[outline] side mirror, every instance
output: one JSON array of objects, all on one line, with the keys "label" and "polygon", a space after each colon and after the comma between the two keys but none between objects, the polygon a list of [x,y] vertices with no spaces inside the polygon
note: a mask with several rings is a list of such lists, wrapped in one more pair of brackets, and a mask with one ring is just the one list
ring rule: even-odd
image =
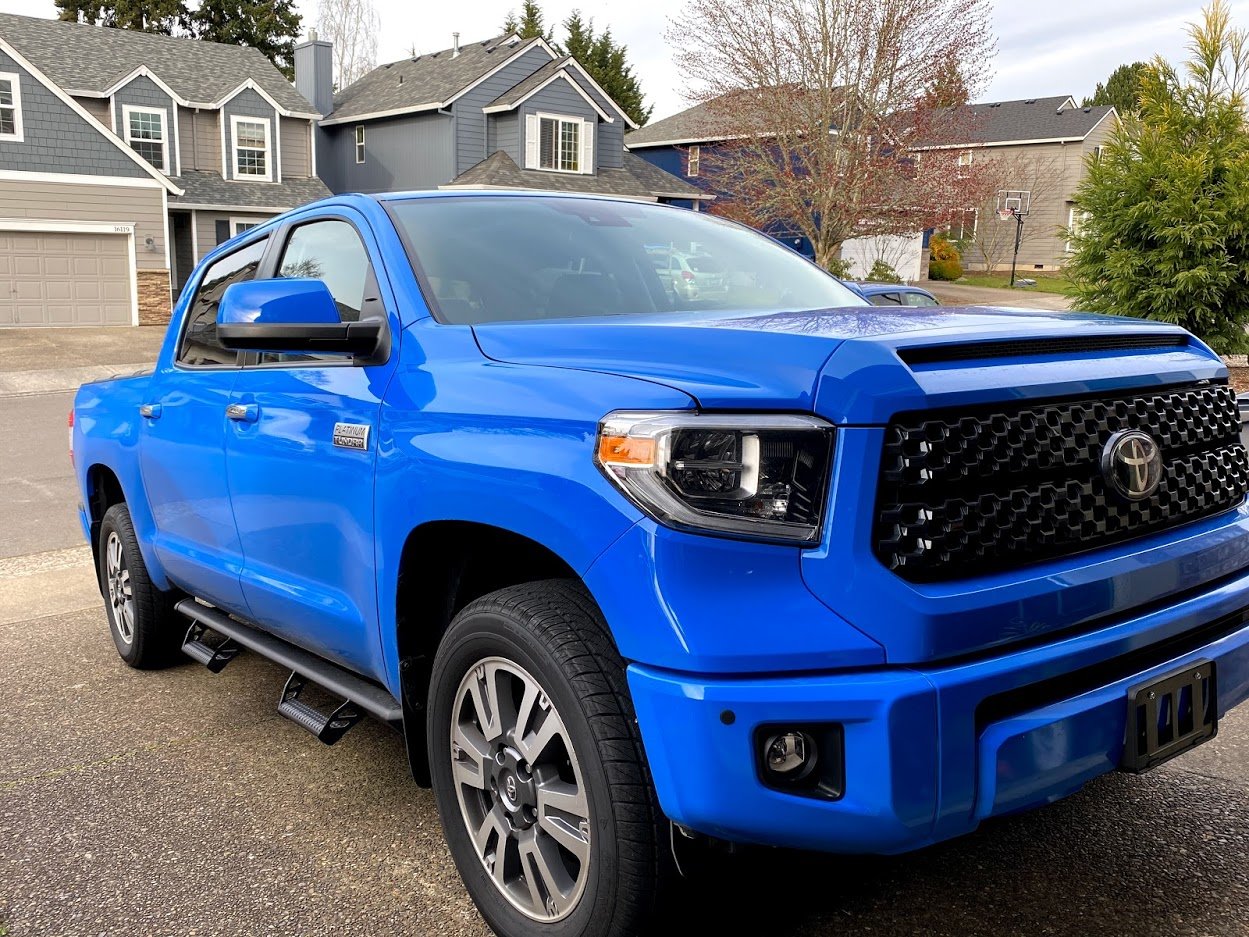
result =
[{"label": "side mirror", "polygon": [[217,336],[223,346],[231,350],[306,353],[339,353],[369,360],[385,358],[388,331],[384,319],[372,318],[356,321],[341,321],[337,305],[325,283],[315,279],[285,278],[234,283],[225,290],[217,311]]}]

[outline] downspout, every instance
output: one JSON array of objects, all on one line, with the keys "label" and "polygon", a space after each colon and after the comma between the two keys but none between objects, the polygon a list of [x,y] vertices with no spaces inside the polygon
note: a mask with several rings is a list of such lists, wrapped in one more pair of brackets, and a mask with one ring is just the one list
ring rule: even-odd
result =
[{"label": "downspout", "polygon": [[197,106],[193,112],[192,124],[193,138],[193,168],[198,171],[200,168],[198,161],[198,126],[200,110]]}]

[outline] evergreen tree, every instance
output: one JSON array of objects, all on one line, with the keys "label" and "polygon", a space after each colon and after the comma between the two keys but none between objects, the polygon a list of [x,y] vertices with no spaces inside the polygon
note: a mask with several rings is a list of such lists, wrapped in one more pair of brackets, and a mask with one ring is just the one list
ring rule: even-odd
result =
[{"label": "evergreen tree", "polygon": [[1074,197],[1081,220],[1070,233],[1075,253],[1067,269],[1075,285],[1077,308],[1159,320],[1185,326],[1224,354],[1244,352],[1249,346],[1249,225],[1249,130],[1245,119],[1246,87],[1249,83],[1249,31],[1230,28],[1228,6],[1217,0],[1203,12],[1203,22],[1190,27],[1192,57],[1182,75],[1160,57],[1142,71],[1139,112],[1125,115],[1097,162],[1089,162],[1087,175]]},{"label": "evergreen tree", "polygon": [[925,91],[925,107],[948,108],[960,107],[967,104],[969,99],[969,92],[959,63],[953,55],[944,58]]},{"label": "evergreen tree", "polygon": [[293,56],[295,41],[301,31],[301,16],[296,10],[293,0],[201,0],[198,10],[192,14],[190,24],[192,33],[197,39],[258,48],[289,80],[294,78]]},{"label": "evergreen tree", "polygon": [[502,32],[506,34],[516,34],[522,39],[530,39],[536,37],[541,37],[549,43],[553,42],[553,31],[546,26],[544,15],[537,0],[524,0],[519,18],[510,10],[503,25]]},{"label": "evergreen tree", "polygon": [[60,20],[168,35],[172,35],[184,25],[188,16],[188,11],[182,0],[55,0]]},{"label": "evergreen tree", "polygon": [[587,20],[575,9],[563,23],[566,35],[563,51],[576,59],[621,109],[639,125],[645,124],[654,108],[646,105],[640,83],[627,59],[627,47],[614,41],[610,27],[596,35],[592,20]]},{"label": "evergreen tree", "polygon": [[1115,69],[1104,84],[1099,82],[1092,97],[1086,97],[1081,106],[1114,105],[1120,115],[1136,112],[1141,88],[1142,76],[1149,66],[1142,61],[1122,65]]}]

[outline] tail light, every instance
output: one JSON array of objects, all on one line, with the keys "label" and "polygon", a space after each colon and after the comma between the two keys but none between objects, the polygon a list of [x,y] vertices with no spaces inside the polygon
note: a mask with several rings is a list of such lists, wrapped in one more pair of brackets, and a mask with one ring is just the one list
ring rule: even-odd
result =
[{"label": "tail light", "polygon": [[72,466],[74,463],[74,443],[73,439],[74,433],[74,425],[75,419],[74,410],[71,408],[68,414],[68,432],[69,458]]},{"label": "tail light", "polygon": [[695,279],[695,275],[689,271],[682,271],[681,275],[684,280],[688,281],[692,281]]}]

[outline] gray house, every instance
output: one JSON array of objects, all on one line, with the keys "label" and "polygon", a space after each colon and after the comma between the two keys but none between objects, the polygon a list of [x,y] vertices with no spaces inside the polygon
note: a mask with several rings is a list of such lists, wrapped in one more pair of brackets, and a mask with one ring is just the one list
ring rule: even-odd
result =
[{"label": "gray house", "polygon": [[168,320],[172,299],[198,261],[219,242],[282,211],[330,193],[317,176],[314,136],[318,112],[257,49],[0,13],[0,325],[153,324]]},{"label": "gray house", "polygon": [[647,201],[703,200],[709,197],[682,180],[653,167],[624,149],[624,131],[636,126],[574,58],[557,54],[543,39],[508,36],[460,45],[458,41],[448,49],[382,65],[336,94],[332,93],[331,44],[313,39],[296,48],[296,88],[328,116],[320,122],[317,159],[320,175],[334,192],[372,192],[445,188],[498,188],[566,191],[616,195]]}]

